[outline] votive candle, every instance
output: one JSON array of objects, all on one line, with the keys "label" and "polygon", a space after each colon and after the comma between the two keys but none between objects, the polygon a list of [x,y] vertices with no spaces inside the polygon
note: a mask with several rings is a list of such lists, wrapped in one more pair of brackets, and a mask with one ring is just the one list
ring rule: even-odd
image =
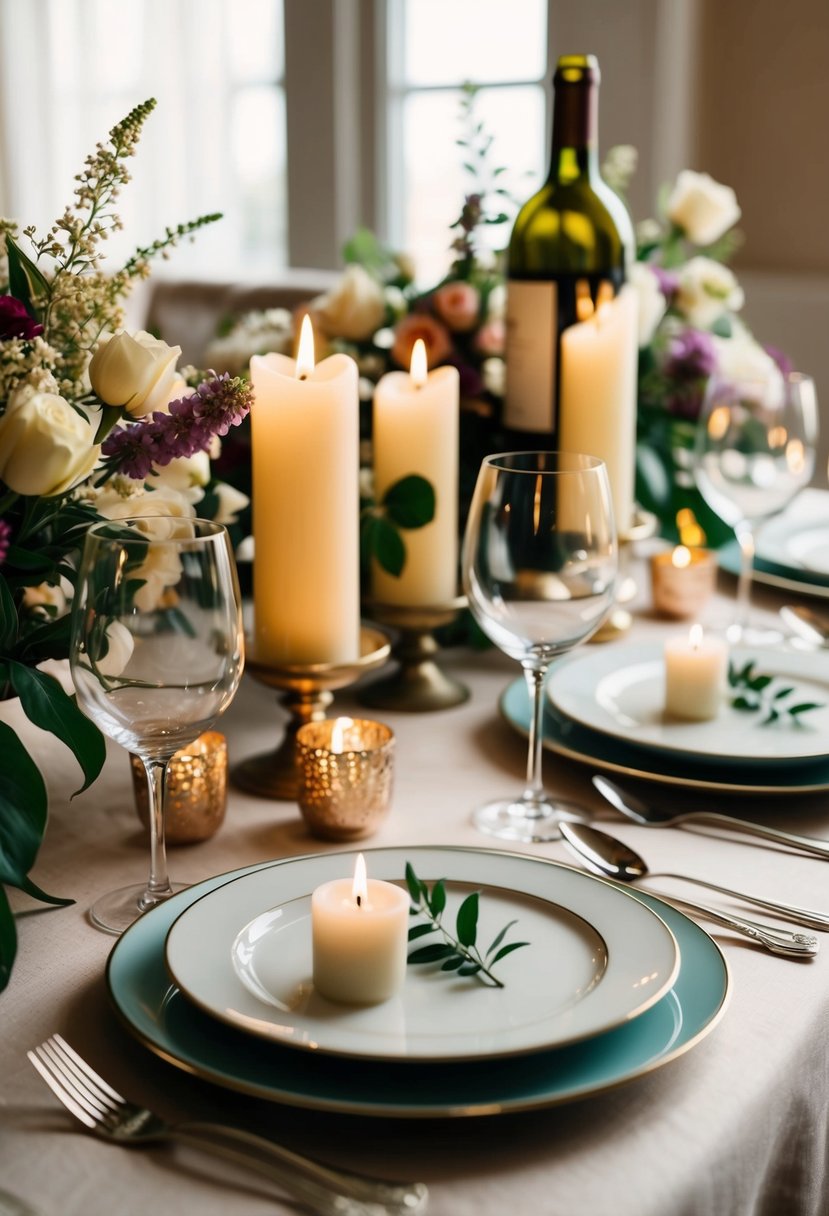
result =
[{"label": "votive candle", "polygon": [[728,649],[724,640],[703,634],[702,626],[694,624],[688,636],[668,639],[664,649],[665,679],[665,709],[670,716],[682,719],[702,721],[715,718],[720,710],[727,678]]}]

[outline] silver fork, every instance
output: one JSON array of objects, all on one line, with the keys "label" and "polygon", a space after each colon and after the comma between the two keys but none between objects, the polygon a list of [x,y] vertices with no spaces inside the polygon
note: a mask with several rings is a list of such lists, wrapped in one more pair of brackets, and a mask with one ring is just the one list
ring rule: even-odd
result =
[{"label": "silver fork", "polygon": [[88,1128],[106,1140],[128,1146],[138,1146],[156,1141],[175,1139],[199,1147],[263,1174],[320,1216],[407,1216],[425,1211],[429,1193],[423,1183],[396,1183],[352,1174],[309,1159],[278,1144],[238,1128],[206,1122],[167,1123],[150,1110],[127,1101],[102,1078],[89,1065],[58,1033],[26,1054],[32,1064],[63,1105]]}]

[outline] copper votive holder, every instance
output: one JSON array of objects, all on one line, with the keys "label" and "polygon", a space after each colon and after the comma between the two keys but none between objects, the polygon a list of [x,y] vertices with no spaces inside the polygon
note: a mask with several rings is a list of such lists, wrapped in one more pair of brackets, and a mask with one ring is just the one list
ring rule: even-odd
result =
[{"label": "copper votive holder", "polygon": [[688,619],[696,617],[716,589],[717,569],[715,556],[711,551],[679,545],[672,550],[653,554],[650,560],[653,608],[661,615],[675,619]]},{"label": "copper votive holder", "polygon": [[377,828],[389,809],[392,794],[394,739],[393,731],[384,724],[364,719],[338,718],[309,722],[298,729],[296,736],[296,756],[298,780],[297,802],[312,835],[331,840],[355,840],[371,835]]},{"label": "copper votive holder", "polygon": [[[208,731],[199,736],[193,743],[175,753],[168,765],[164,797],[165,819],[165,838],[168,843],[193,843],[210,838],[220,827],[225,817],[227,797],[227,743],[224,735],[215,731]],[[145,768],[139,757],[130,755],[136,808],[144,828],[149,828],[149,805]]]}]

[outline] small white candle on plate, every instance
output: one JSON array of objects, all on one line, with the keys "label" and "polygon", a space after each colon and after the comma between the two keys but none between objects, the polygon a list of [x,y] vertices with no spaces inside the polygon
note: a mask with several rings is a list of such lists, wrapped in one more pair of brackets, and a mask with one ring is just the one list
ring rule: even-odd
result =
[{"label": "small white candle on plate", "polygon": [[719,714],[727,677],[728,651],[726,643],[721,639],[704,635],[701,625],[695,623],[687,637],[677,637],[666,641],[664,650],[665,672],[665,707],[667,714],[673,717],[700,721],[713,719]]},{"label": "small white candle on plate", "polygon": [[314,986],[320,994],[334,1001],[352,1004],[373,1004],[389,999],[402,987],[406,973],[409,907],[411,900],[404,889],[387,882],[367,878],[364,859],[361,853],[356,861],[354,878],[334,880],[314,889],[311,900]]}]

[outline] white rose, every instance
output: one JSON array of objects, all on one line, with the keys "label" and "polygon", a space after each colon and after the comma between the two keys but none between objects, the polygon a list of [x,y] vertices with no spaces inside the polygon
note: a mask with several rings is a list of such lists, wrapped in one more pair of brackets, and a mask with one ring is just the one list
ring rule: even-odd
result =
[{"label": "white rose", "polygon": [[237,521],[238,513],[246,507],[250,501],[248,496],[227,483],[220,482],[215,485],[215,492],[218,502],[213,518],[213,522],[227,526]]},{"label": "white rose", "polygon": [[328,292],[312,301],[311,308],[324,332],[330,337],[341,337],[350,341],[360,341],[369,338],[382,324],[385,318],[386,308],[383,289],[361,265],[353,264],[348,266],[335,287]]},{"label": "white rose", "polygon": [[181,354],[181,347],[172,347],[144,331],[139,331],[133,336],[121,330],[113,334],[103,334],[89,363],[89,377],[94,392],[109,406],[122,406],[133,416],[141,416],[167,405],[176,376],[176,363]]},{"label": "white rose", "polygon": [[173,487],[161,483],[148,490],[142,483],[119,479],[108,483],[93,495],[91,500],[97,511],[104,518],[114,520],[136,517],[164,516],[172,520],[178,519],[185,520],[195,517],[194,508],[185,495]]},{"label": "white rose", "polygon": [[505,391],[506,381],[505,361],[499,357],[491,357],[484,360],[481,365],[481,373],[484,386],[488,392],[497,397],[502,397]]},{"label": "white rose", "polygon": [[636,262],[631,266],[630,281],[637,294],[638,304],[638,344],[641,349],[650,343],[658,326],[666,311],[667,303],[656,276],[645,263]]},{"label": "white rose", "polygon": [[723,313],[740,310],[744,301],[744,294],[736,278],[729,268],[709,258],[699,256],[692,259],[679,270],[679,286],[674,302],[675,306],[686,318],[691,326],[707,330]]},{"label": "white rose", "polygon": [[94,443],[95,428],[90,420],[78,412],[64,399],[56,394],[36,391],[31,385],[24,385],[10,393],[5,413],[0,420],[0,477],[12,491],[21,495],[50,496],[61,494],[89,475],[98,460],[100,447]]},{"label": "white rose", "polygon": [[61,576],[57,584],[48,583],[44,582],[36,586],[25,587],[23,594],[23,602],[26,608],[34,611],[38,614],[54,619],[66,614],[73,592],[72,584],[66,578]]},{"label": "white rose", "polygon": [[98,659],[95,666],[102,675],[113,677],[121,675],[131,658],[134,648],[134,639],[128,628],[119,621],[112,621],[107,627],[105,633],[107,645],[107,653]]},{"label": "white rose", "polygon": [[667,204],[667,216],[694,243],[701,246],[711,245],[739,220],[741,213],[733,189],[717,182],[707,174],[684,169],[679,174]]},{"label": "white rose", "polygon": [[783,377],[778,366],[768,353],[760,346],[748,331],[740,327],[731,338],[721,338],[712,336],[717,359],[718,377],[730,380],[755,380],[770,384],[773,397],[783,394]]},{"label": "white rose", "polygon": [[155,475],[150,480],[150,484],[154,487],[161,485],[174,490],[185,497],[192,504],[200,502],[204,495],[204,488],[209,483],[211,475],[210,460],[208,452],[198,452],[189,457],[182,457],[172,460],[168,465],[153,468]]}]

